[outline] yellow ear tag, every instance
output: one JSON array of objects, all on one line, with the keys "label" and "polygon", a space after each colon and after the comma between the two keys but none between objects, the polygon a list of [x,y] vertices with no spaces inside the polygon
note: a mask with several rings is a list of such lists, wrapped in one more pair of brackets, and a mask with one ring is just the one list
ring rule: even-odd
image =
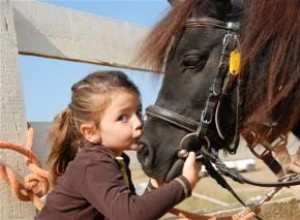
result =
[{"label": "yellow ear tag", "polygon": [[229,66],[229,70],[230,74],[235,75],[237,75],[238,74],[240,70],[241,58],[241,54],[238,50],[234,50],[230,53]]}]

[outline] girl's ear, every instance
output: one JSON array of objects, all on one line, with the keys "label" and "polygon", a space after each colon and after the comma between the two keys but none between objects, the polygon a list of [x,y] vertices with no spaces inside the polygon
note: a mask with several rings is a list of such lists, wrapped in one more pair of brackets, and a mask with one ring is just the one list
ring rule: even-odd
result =
[{"label": "girl's ear", "polygon": [[80,131],[85,138],[86,139],[90,142],[93,143],[100,143],[101,139],[100,141],[100,133],[98,129],[96,129],[96,126],[92,124],[86,123],[85,123],[80,126]]}]

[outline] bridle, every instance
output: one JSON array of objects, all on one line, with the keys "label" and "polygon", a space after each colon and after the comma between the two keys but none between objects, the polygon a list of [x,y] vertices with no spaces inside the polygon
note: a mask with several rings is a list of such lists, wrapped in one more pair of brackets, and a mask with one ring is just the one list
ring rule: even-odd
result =
[{"label": "bridle", "polygon": [[[239,26],[233,23],[228,23],[222,22],[218,20],[209,18],[199,19],[191,18],[186,21],[185,28],[210,27],[210,28],[221,29],[228,31],[228,33],[224,36],[223,41],[223,46],[217,72],[210,87],[209,93],[204,109],[202,110],[200,120],[196,121],[192,119],[165,108],[155,105],[149,106],[146,110],[146,114],[149,116],[154,117],[167,122],[186,131],[191,132],[196,138],[205,140],[205,142],[210,142],[207,136],[208,127],[213,123],[213,118],[217,128],[220,128],[219,123],[217,119],[219,117],[215,117],[216,113],[218,114],[218,107],[225,79],[226,79],[228,70],[228,61],[230,52],[236,47],[238,40],[237,30]],[[236,152],[236,148],[228,148],[227,150],[233,154]],[[224,139],[224,137],[220,129],[218,129],[219,138]],[[180,145],[179,150],[184,149]],[[235,132],[237,135],[238,131]]]},{"label": "bridle", "polygon": [[[201,141],[201,154],[197,155],[197,159],[201,159],[205,166],[208,173],[223,187],[230,191],[233,195],[242,205],[247,206],[229,185],[226,181],[212,166],[211,161],[216,162],[216,151],[212,157],[211,150],[215,150],[210,145],[211,142],[207,135],[209,126],[212,124],[221,97],[225,79],[226,79],[228,70],[229,54],[236,46],[238,42],[238,33],[237,35],[238,25],[231,23],[227,23],[209,18],[199,19],[191,18],[186,21],[185,27],[186,29],[190,28],[207,27],[226,30],[227,32],[224,36],[222,49],[217,71],[209,90],[209,94],[204,108],[201,113],[200,120],[199,122],[174,112],[165,108],[160,107],[156,105],[149,106],[146,110],[146,114],[152,117],[154,117],[167,122],[175,126],[190,132],[185,136],[181,140],[178,152],[178,158],[187,158],[188,150],[183,148],[185,140],[191,137],[194,137]],[[229,148],[230,153],[235,153],[238,143],[236,143],[234,148]],[[223,140],[224,138],[219,130],[219,135]],[[218,120],[215,119],[216,127],[218,127]],[[239,135],[238,129],[235,132],[235,136]],[[234,139],[238,141],[238,137]]]},{"label": "bridle", "polygon": [[[146,114],[151,117],[164,121],[174,126],[189,132],[186,136],[183,137],[180,143],[178,151],[178,157],[183,159],[187,157],[189,151],[183,147],[186,140],[192,137],[197,138],[201,142],[200,150],[201,154],[197,155],[197,158],[202,160],[208,172],[220,185],[228,190],[244,205],[245,205],[220,174],[212,165],[213,162],[218,170],[225,175],[240,183],[245,183],[263,187],[285,187],[299,185],[300,183],[297,176],[293,176],[283,177],[276,182],[272,183],[259,182],[250,180],[244,177],[235,171],[228,168],[217,155],[216,148],[211,147],[211,142],[207,134],[209,128],[214,122],[220,138],[225,139],[219,127],[218,116],[220,100],[222,96],[222,92],[226,85],[225,81],[228,76],[229,62],[229,54],[239,45],[239,39],[238,30],[239,26],[237,23],[227,22],[223,22],[215,19],[207,18],[203,19],[199,18],[189,18],[185,24],[185,28],[192,28],[205,27],[225,30],[228,32],[224,35],[221,54],[217,71],[209,90],[209,94],[204,108],[201,112],[199,121],[192,119],[160,106],[153,105],[146,108]],[[244,83],[243,79],[238,74],[235,85],[237,94],[236,103],[236,113],[234,137],[232,143],[227,146],[222,146],[232,154],[235,154],[239,143],[239,138],[240,112],[243,99],[240,88]]]},{"label": "bridle", "polygon": [[[149,116],[154,117],[167,122],[188,132],[190,132],[182,139],[178,152],[179,157],[185,153],[184,144],[185,140],[191,137],[194,137],[206,143],[206,148],[209,148],[211,142],[208,137],[208,129],[214,122],[220,138],[225,139],[220,128],[218,118],[216,115],[218,115],[220,99],[221,98],[225,80],[228,76],[228,65],[230,52],[238,45],[238,24],[230,22],[226,23],[212,18],[191,18],[186,21],[185,27],[186,29],[191,28],[206,27],[218,29],[222,29],[227,31],[223,39],[223,43],[222,50],[218,66],[217,72],[210,87],[208,97],[205,106],[200,115],[200,120],[197,121],[187,117],[165,108],[155,105],[149,106],[146,110],[146,114]],[[237,114],[234,138],[235,142],[234,147],[228,146],[226,148],[230,153],[235,154],[237,148],[239,132],[238,130],[239,118],[239,114]],[[240,98],[238,95],[237,100],[237,107],[239,110]],[[237,91],[239,91],[239,82],[237,85]]]},{"label": "bridle", "polygon": [[[242,200],[226,181],[222,174],[229,177],[233,180],[243,184],[245,183],[262,187],[272,187],[260,202],[256,204],[254,208],[259,206],[268,201],[282,188],[300,184],[299,175],[288,175],[282,176],[278,175],[278,171],[282,169],[280,165],[272,156],[271,150],[272,146],[267,142],[264,143],[258,142],[264,146],[266,150],[261,155],[255,152],[256,140],[256,133],[249,134],[247,142],[251,141],[250,148],[254,155],[263,160],[274,173],[279,177],[278,182],[269,183],[253,181],[246,178],[234,170],[227,167],[219,157],[216,146],[212,146],[213,142],[209,139],[208,134],[209,127],[214,125],[221,140],[226,140],[220,128],[218,118],[220,102],[224,91],[228,90],[228,86],[233,86],[236,93],[235,106],[236,110],[235,121],[235,129],[232,141],[228,146],[223,146],[230,154],[235,154],[239,144],[240,130],[240,124],[241,112],[244,96],[241,92],[245,82],[240,73],[234,77],[233,84],[229,85],[227,82],[229,66],[229,54],[234,50],[239,48],[239,27],[238,22],[223,22],[215,19],[207,18],[189,18],[185,24],[185,29],[203,27],[208,28],[221,29],[227,31],[223,38],[222,46],[222,50],[217,70],[209,90],[209,94],[204,107],[200,114],[200,119],[197,121],[161,106],[153,105],[146,108],[146,115],[166,122],[189,133],[181,139],[176,157],[180,159],[186,159],[189,150],[184,148],[186,141],[190,138],[196,138],[200,143],[200,154],[196,157],[204,164],[209,175],[215,179],[217,183],[226,189],[245,207],[249,208]],[[238,3],[237,11],[241,10],[242,0],[233,0],[232,2]],[[238,21],[240,17],[239,13],[233,13],[234,21]],[[249,210],[254,210],[253,207]]]}]

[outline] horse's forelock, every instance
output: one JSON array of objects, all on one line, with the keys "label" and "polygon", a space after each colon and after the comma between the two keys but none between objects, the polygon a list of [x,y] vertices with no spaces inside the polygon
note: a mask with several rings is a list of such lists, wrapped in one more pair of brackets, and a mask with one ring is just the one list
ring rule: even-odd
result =
[{"label": "horse's forelock", "polygon": [[186,20],[189,16],[194,6],[200,0],[189,0],[187,1],[181,1],[173,5],[171,10],[169,12],[152,30],[149,34],[144,41],[143,45],[142,45],[137,57],[137,62],[148,66],[152,69],[161,72],[162,70],[165,55],[173,36],[181,32]]}]

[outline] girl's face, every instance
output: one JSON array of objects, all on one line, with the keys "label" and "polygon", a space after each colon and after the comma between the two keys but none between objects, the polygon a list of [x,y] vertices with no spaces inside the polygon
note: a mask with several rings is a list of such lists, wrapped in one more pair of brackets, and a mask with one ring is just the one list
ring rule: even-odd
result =
[{"label": "girl's face", "polygon": [[119,92],[114,95],[110,104],[108,105],[103,114],[100,123],[100,128],[99,128],[101,144],[106,147],[113,151],[116,155],[120,155],[124,150],[136,150],[139,137],[140,137],[142,129],[141,110],[141,105],[139,97],[135,94],[129,93],[124,93]]}]

